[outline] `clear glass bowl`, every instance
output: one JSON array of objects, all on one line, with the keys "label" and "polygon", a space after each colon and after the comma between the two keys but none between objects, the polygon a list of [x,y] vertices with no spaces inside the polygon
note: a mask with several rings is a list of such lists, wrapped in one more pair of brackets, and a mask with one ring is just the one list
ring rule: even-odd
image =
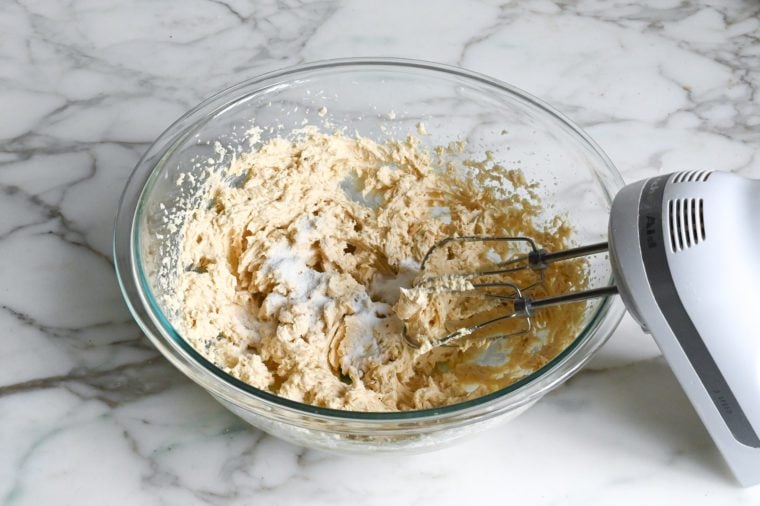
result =
[{"label": "clear glass bowl", "polygon": [[[209,98],[170,126],[145,153],[128,181],[120,205],[114,233],[115,266],[122,292],[135,320],[160,352],[176,367],[243,419],[267,432],[300,445],[345,452],[418,451],[437,447],[516,416],[580,369],[611,334],[625,311],[618,297],[599,300],[588,306],[585,324],[568,348],[548,364],[515,384],[476,399],[436,409],[386,413],[354,412],[321,408],[285,399],[240,382],[208,361],[187,344],[171,324],[173,316],[160,302],[168,289],[155,278],[163,261],[175,266],[177,259],[166,253],[180,241],[180,233],[162,221],[163,210],[175,208],[189,189],[176,183],[179,174],[193,170],[194,160],[216,158],[215,141],[246,148],[244,136],[238,135],[254,124],[264,128],[264,140],[270,126],[286,131],[306,123],[320,124],[324,121],[377,140],[414,131],[416,123],[423,121],[429,134],[422,139],[433,146],[459,139],[467,141],[464,155],[479,159],[487,149],[505,167],[520,167],[529,179],[541,181],[544,201],[553,205],[552,212],[564,212],[575,228],[575,243],[604,241],[607,237],[607,220],[612,198],[622,186],[622,178],[600,148],[572,122],[539,100],[515,88],[485,76],[449,66],[397,59],[349,59],[312,63],[275,72],[240,83]],[[607,259],[597,258],[591,263],[592,279],[603,285],[611,281],[611,270]],[[203,181],[203,172],[197,169],[195,185]]]}]

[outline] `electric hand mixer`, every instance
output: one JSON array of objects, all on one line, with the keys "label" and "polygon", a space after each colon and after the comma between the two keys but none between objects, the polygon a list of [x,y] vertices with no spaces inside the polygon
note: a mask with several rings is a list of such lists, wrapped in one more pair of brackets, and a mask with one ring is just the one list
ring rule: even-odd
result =
[{"label": "electric hand mixer", "polygon": [[[528,325],[513,332],[488,337],[504,338],[531,331],[531,315],[545,307],[619,294],[628,310],[645,332],[651,333],[694,407],[734,473],[744,486],[760,483],[760,255],[760,182],[727,173],[703,171],[691,171],[656,177],[628,185],[615,196],[609,221],[609,242],[556,252],[546,252],[538,248],[532,239],[524,237],[451,237],[437,243],[428,253],[422,263],[423,270],[428,259],[435,250],[453,242],[497,241],[516,242],[528,245],[531,253],[496,265],[494,269],[461,274],[467,282],[449,289],[462,292],[506,287],[511,292],[496,297],[511,300],[514,309],[509,313],[450,333],[437,339],[432,345],[445,345],[506,320],[522,318]],[[530,269],[540,273],[550,263],[608,251],[616,285],[538,299],[525,295],[533,287],[520,287],[512,283],[477,283],[478,277]],[[405,333],[408,342],[413,346],[421,345]]]}]

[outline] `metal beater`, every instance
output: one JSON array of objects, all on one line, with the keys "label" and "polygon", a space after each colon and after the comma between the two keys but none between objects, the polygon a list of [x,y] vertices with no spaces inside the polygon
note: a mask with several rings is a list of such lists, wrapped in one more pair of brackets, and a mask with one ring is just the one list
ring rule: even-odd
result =
[{"label": "metal beater", "polygon": [[[448,237],[438,242],[429,249],[421,263],[423,273],[431,256],[438,250],[455,242],[506,243],[527,245],[530,249],[528,253],[494,265],[494,269],[468,272],[454,275],[466,283],[459,283],[460,288],[446,290],[451,293],[473,292],[488,289],[506,289],[510,291],[506,294],[480,293],[483,297],[495,298],[513,304],[513,312],[472,325],[460,328],[432,341],[428,341],[430,346],[448,345],[459,339],[469,336],[485,328],[504,321],[516,318],[523,318],[526,323],[524,328],[508,333],[486,336],[488,340],[505,338],[527,333],[532,330],[532,317],[535,311],[548,307],[618,294],[617,286],[608,286],[538,299],[534,299],[524,294],[543,282],[545,268],[552,263],[607,252],[609,247],[607,242],[593,244],[555,252],[548,252],[538,247],[532,238],[521,236],[513,237],[499,236],[464,236],[460,237]],[[481,277],[510,274],[529,269],[539,274],[538,279],[532,284],[522,287],[510,282],[473,283],[472,280]],[[407,344],[418,349],[421,345],[414,336],[410,336],[405,326],[403,334]],[[423,277],[417,285],[422,287],[436,278]]]}]

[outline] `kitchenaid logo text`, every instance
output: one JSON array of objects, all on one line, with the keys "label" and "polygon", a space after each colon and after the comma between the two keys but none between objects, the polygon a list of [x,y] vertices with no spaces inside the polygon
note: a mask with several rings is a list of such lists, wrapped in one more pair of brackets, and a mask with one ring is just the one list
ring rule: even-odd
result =
[{"label": "kitchenaid logo text", "polygon": [[653,248],[657,247],[658,243],[656,238],[657,228],[657,218],[648,214],[646,217],[646,224],[645,226],[647,245],[648,248]]},{"label": "kitchenaid logo text", "polygon": [[662,190],[668,178],[664,176],[650,180],[649,184],[644,186],[640,204],[641,215],[644,219],[644,233],[646,240],[646,247],[649,249],[657,248],[659,244],[658,235],[660,232],[660,220],[662,209]]}]

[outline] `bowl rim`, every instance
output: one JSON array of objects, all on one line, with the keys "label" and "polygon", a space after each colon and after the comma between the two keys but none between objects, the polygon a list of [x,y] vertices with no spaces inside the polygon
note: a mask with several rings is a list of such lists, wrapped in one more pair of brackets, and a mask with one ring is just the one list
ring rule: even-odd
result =
[{"label": "bowl rim", "polygon": [[[480,73],[454,66],[426,61],[383,57],[364,57],[324,60],[292,66],[270,72],[239,82],[210,96],[184,114],[159,135],[138,162],[128,180],[121,198],[114,231],[113,246],[114,264],[121,292],[133,317],[150,340],[169,361],[194,381],[213,394],[238,405],[245,401],[279,407],[300,414],[307,414],[323,418],[375,422],[406,422],[452,415],[465,415],[479,408],[516,408],[536,400],[561,384],[577,372],[609,337],[623,316],[624,308],[618,298],[605,297],[589,321],[570,344],[554,358],[529,375],[506,387],[476,398],[441,407],[417,410],[378,412],[354,411],[320,407],[288,399],[250,385],[227,373],[201,355],[176,331],[163,314],[146,281],[139,258],[139,229],[137,225],[146,192],[163,167],[162,162],[199,122],[209,120],[213,115],[245,97],[271,87],[277,81],[320,70],[342,68],[384,68],[412,69],[432,74],[442,74],[487,85],[501,93],[506,93],[547,115],[567,128],[597,156],[607,170],[604,179],[596,173],[598,183],[610,205],[615,192],[623,187],[623,179],[609,158],[593,139],[571,120],[543,101],[518,88]],[[595,331],[606,321],[608,328],[583,357],[573,353],[596,335]],[[223,101],[239,91],[258,84],[263,87],[228,102]],[[503,403],[521,390],[526,394],[512,403]],[[522,387],[543,383],[541,388],[525,392]],[[262,407],[245,403],[252,408]]]}]

